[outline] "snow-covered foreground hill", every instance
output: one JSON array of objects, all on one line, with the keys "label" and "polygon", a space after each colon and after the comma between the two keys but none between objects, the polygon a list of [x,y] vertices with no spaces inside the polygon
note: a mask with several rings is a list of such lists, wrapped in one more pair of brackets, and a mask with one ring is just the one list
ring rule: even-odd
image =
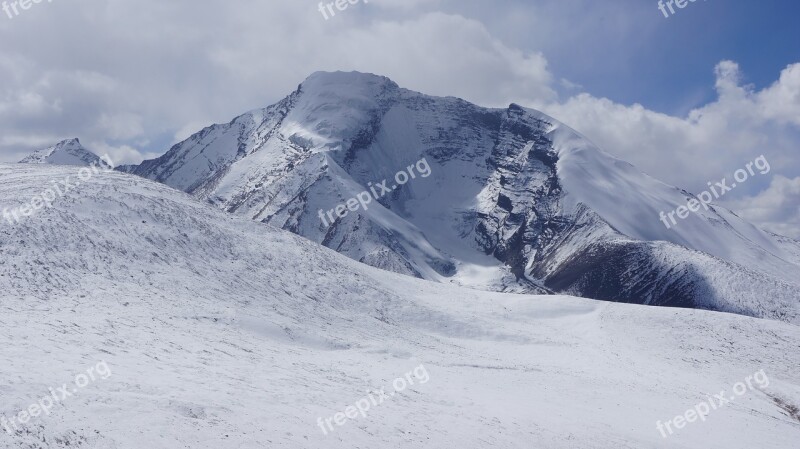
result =
[{"label": "snow-covered foreground hill", "polygon": [[[53,204],[16,225],[0,222],[0,415],[10,418],[102,360],[113,374],[97,380],[55,405],[48,416],[36,416],[11,437],[0,430],[0,448],[202,448],[225,449],[285,448],[707,448],[793,448],[800,439],[800,423],[790,410],[800,403],[800,328],[787,323],[698,310],[645,307],[561,296],[531,296],[484,292],[428,282],[368,267],[295,235],[224,212],[163,185],[120,173],[102,173],[83,183]],[[52,183],[76,172],[74,167],[0,165],[0,208],[17,207]],[[667,421],[724,390],[730,396],[734,384],[763,369],[770,381],[766,389],[750,391],[663,439],[655,423]],[[325,435],[318,424],[382,387],[391,392],[392,382],[422,364],[430,376]]]}]

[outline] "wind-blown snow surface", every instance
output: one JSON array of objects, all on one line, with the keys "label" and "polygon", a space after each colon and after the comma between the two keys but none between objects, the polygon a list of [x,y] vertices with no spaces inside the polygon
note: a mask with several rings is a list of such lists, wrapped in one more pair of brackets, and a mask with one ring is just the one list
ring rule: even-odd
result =
[{"label": "wind-blown snow surface", "polygon": [[[686,204],[692,194],[657,181],[596,147],[579,134],[542,113],[511,104],[507,109],[482,108],[459,99],[433,97],[402,89],[388,78],[362,73],[319,73],[311,75],[294,93],[271,107],[248,112],[226,124],[210,126],[173,147],[161,157],[124,170],[167,184],[232,212],[294,232],[366,264],[403,274],[486,290],[533,293],[554,292],[605,300],[721,310],[800,323],[800,242],[777,239],[717,206],[693,215],[667,230],[658,215]],[[324,224],[318,214],[332,209],[384,179],[393,187],[395,174],[424,158],[431,165],[430,177],[418,177],[363,209]]]},{"label": "wind-blown snow surface", "polygon": [[[35,418],[14,438],[0,431],[0,448],[207,448],[219,449],[292,448],[663,448],[747,447],[794,448],[800,437],[800,424],[785,409],[800,404],[800,329],[792,324],[713,312],[609,303],[563,296],[533,296],[483,292],[423,281],[368,267],[290,233],[223,212],[168,187],[121,173],[102,173],[16,227],[0,222],[0,396],[0,413],[10,417],[102,359],[111,367],[112,376],[95,382],[55,407],[49,416]],[[0,165],[0,207],[15,207],[76,168],[48,166]],[[325,436],[317,425],[317,417],[329,417],[365,396],[366,390],[382,388],[422,363],[431,380],[410,388]],[[762,368],[771,379],[764,391],[751,391],[664,440],[655,426],[739,382]]]}]

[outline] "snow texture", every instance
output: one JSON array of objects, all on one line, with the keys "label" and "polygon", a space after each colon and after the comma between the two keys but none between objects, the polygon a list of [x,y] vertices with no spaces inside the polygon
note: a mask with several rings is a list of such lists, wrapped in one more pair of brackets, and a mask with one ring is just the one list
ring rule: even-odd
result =
[{"label": "snow texture", "polygon": [[[664,448],[738,447],[795,448],[800,437],[800,423],[790,411],[800,403],[800,330],[793,324],[716,312],[612,303],[566,296],[509,295],[430,282],[369,267],[289,232],[220,210],[167,186],[122,173],[101,173],[17,226],[0,221],[0,377],[0,415],[12,416],[102,359],[113,372],[57,405],[48,416],[34,418],[12,437],[0,431],[1,448],[230,449],[281,448]],[[48,165],[0,165],[0,207],[18,207],[56,180],[75,173],[77,168]],[[429,383],[413,386],[325,436],[316,421],[332,415],[422,363],[430,373]],[[740,395],[733,403],[663,439],[656,426],[762,369],[770,377],[769,387]]]}]

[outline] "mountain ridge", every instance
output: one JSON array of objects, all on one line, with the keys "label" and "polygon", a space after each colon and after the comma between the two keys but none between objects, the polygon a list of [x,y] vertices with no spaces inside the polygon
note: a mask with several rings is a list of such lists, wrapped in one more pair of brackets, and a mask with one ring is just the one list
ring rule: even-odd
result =
[{"label": "mountain ridge", "polygon": [[[484,108],[453,97],[432,97],[404,89],[386,77],[355,72],[313,73],[297,90],[276,104],[240,115],[227,124],[209,127],[178,144],[157,159],[144,162],[129,172],[181,189],[222,209],[290,230],[362,262],[407,275],[490,290],[533,293],[562,292],[599,299],[729,310],[758,314],[747,306],[750,294],[729,291],[730,279],[745,278],[781,298],[780,316],[797,307],[796,279],[800,279],[798,261],[765,233],[714,204],[669,231],[658,220],[658,211],[686,201],[686,192],[638,172],[635,167],[600,150],[575,131],[543,113],[512,104],[506,109]],[[413,181],[377,201],[381,206],[350,214],[326,227],[320,223],[316,212],[353,197],[370,183],[392,178],[394,172],[425,156],[434,168],[431,178]],[[582,223],[595,229],[596,242],[586,246],[561,237],[575,222],[581,203],[594,212],[594,219]],[[583,248],[580,257],[560,251],[552,242],[565,242]],[[618,262],[617,269],[609,270],[598,253]],[[713,257],[697,257],[692,251],[699,251]],[[687,266],[681,262],[696,259]]]},{"label": "mountain ridge", "polygon": [[[242,114],[226,124],[208,126],[160,156],[125,171],[181,189],[222,209],[286,229],[369,265],[421,278],[487,290],[532,293],[563,292],[598,299],[732,311],[759,316],[797,318],[800,271],[793,243],[772,237],[714,203],[668,230],[658,221],[659,211],[674,209],[692,197],[690,193],[657,180],[601,150],[571,128],[538,111],[511,104],[507,109],[484,108],[453,97],[432,97],[404,89],[385,77],[355,72],[315,72],[297,90],[274,105]],[[354,212],[326,226],[318,218],[318,210],[328,210],[423,157],[431,162],[432,177],[412,181],[379,200],[370,210]],[[757,292],[764,292],[777,303],[771,312]]]}]

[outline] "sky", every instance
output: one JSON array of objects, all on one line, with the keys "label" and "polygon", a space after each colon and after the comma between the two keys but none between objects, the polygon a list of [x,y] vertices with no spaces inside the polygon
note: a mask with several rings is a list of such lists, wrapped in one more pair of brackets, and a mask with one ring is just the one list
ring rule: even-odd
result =
[{"label": "sky", "polygon": [[460,97],[483,106],[504,107],[513,102],[545,112],[587,136],[601,148],[665,182],[698,193],[763,155],[769,161],[770,172],[752,177],[722,198],[735,212],[771,231],[800,238],[800,26],[800,3],[786,0],[696,0],[666,17],[655,0],[359,0],[327,19],[312,0],[51,0],[45,0],[15,14],[9,0],[0,4],[0,53],[0,162],[15,162],[33,150],[76,136],[94,153],[109,155],[117,164],[133,163],[162,154],[172,145],[210,124],[226,122],[245,111],[270,105],[290,93],[314,71],[355,70],[388,76],[401,86],[431,95]]}]

